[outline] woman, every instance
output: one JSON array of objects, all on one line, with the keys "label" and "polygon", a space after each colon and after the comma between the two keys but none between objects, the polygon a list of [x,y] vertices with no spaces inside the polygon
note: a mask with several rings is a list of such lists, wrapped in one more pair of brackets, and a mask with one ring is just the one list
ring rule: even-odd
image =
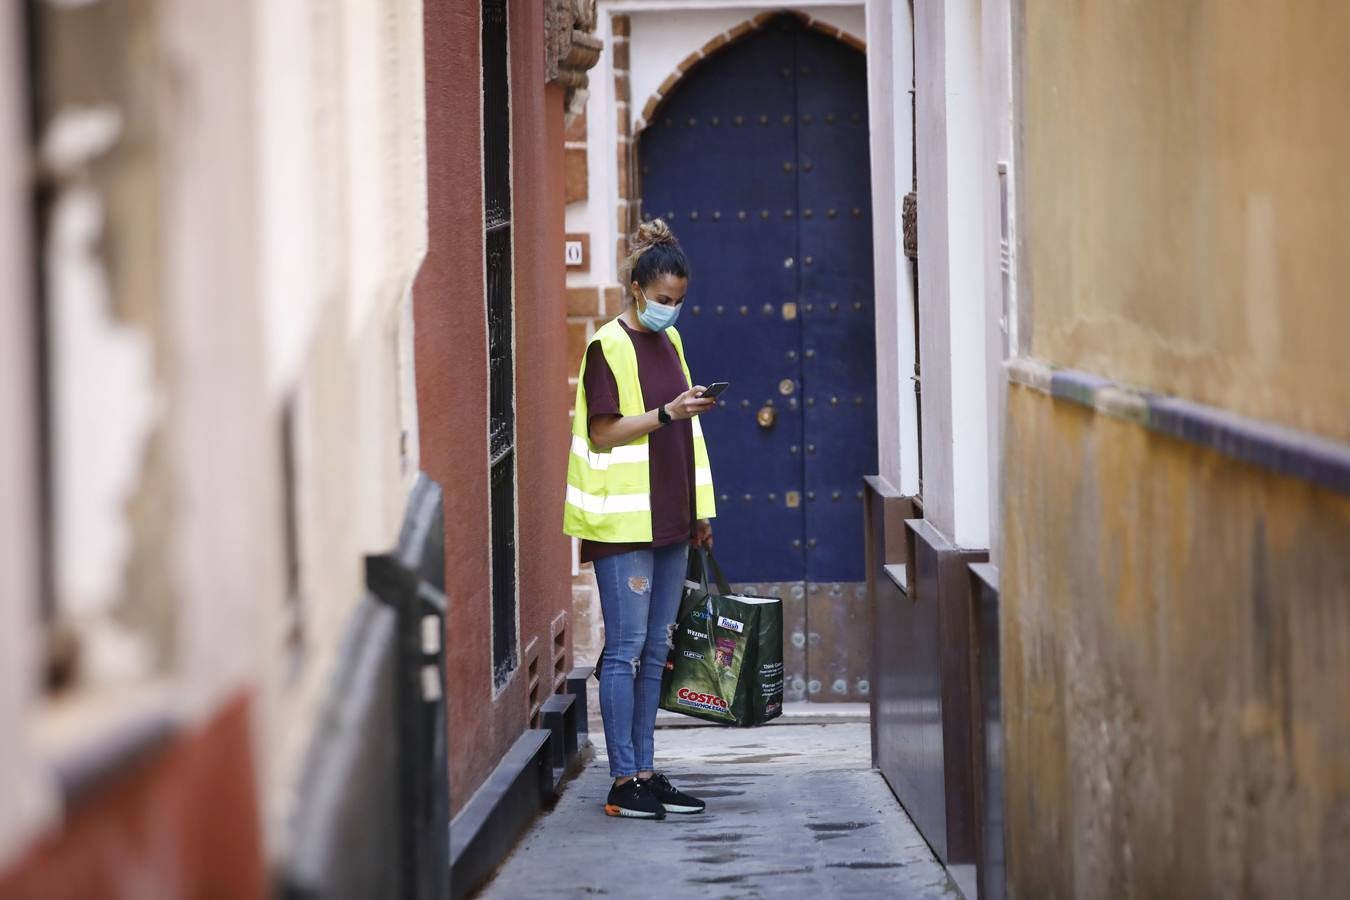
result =
[{"label": "woman", "polygon": [[654,771],[654,733],[662,675],[686,575],[688,545],[712,545],[713,490],[706,448],[696,416],[712,408],[715,400],[701,397],[704,387],[692,384],[675,324],[685,299],[689,275],[686,257],[669,228],[659,219],[642,225],[627,264],[630,298],[623,314],[596,330],[581,365],[569,465],[564,531],[581,539],[581,560],[594,563],[607,641],[599,666],[600,700],[612,785],[604,809],[611,816],[662,819],[667,812],[702,813],[705,803],[674,788],[666,777]]}]

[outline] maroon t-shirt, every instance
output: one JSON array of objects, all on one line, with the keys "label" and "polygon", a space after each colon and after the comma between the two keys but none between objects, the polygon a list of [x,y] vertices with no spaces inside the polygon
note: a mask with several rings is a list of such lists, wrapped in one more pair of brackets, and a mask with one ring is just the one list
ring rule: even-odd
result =
[{"label": "maroon t-shirt", "polygon": [[[652,541],[648,543],[610,543],[582,540],[580,559],[585,562],[635,549],[666,546],[691,539],[695,520],[695,493],[692,425],[690,420],[675,420],[649,434],[649,465],[651,488]],[[634,345],[645,410],[651,410],[669,402],[688,389],[677,351],[665,333],[636,331],[619,320]],[[616,379],[597,340],[588,347],[584,381],[589,417],[621,414]]]}]

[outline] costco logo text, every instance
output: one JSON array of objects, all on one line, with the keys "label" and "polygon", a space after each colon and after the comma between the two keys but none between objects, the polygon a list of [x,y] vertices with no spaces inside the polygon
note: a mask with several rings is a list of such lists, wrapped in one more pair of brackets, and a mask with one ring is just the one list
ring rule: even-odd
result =
[{"label": "costco logo text", "polygon": [[678,691],[677,698],[677,704],[711,711],[724,712],[728,710],[728,702],[718,696],[692,691],[684,687]]}]

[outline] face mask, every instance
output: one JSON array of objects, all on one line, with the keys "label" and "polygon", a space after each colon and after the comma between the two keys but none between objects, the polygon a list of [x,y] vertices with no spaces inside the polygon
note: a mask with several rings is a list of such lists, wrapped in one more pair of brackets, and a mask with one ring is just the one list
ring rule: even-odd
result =
[{"label": "face mask", "polygon": [[678,318],[680,310],[680,306],[664,305],[650,301],[640,289],[647,306],[638,312],[638,319],[644,326],[653,331],[660,331],[673,325]]}]

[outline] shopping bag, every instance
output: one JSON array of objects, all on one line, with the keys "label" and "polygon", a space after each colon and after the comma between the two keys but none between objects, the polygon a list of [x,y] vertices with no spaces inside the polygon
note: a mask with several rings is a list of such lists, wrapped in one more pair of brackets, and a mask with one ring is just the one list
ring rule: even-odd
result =
[{"label": "shopping bag", "polygon": [[[691,554],[690,571],[663,677],[660,708],[711,721],[744,726],[760,724],[781,715],[783,690],[782,616],[780,599],[732,594],[726,580],[711,553],[701,548]],[[709,586],[710,573],[715,585]]]},{"label": "shopping bag", "polygon": [[758,607],[758,629],[751,639],[741,677],[749,679],[746,687],[749,697],[749,718],[738,725],[759,725],[781,716],[784,692],[783,614],[781,598],[732,592],[726,578],[711,551],[701,548],[691,555],[690,580],[686,582],[686,596],[698,590],[709,591],[707,575],[711,575],[718,594],[727,599]]}]

